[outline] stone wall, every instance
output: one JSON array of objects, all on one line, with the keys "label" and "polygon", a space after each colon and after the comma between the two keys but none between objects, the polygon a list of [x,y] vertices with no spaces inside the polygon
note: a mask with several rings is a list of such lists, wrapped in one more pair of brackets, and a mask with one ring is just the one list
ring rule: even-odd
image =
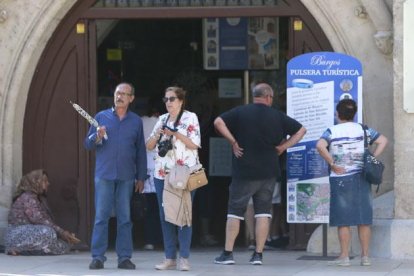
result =
[{"label": "stone wall", "polygon": [[26,101],[29,88],[36,66],[48,40],[61,20],[76,1],[72,0],[59,1],[49,0],[23,1],[6,0],[0,2],[0,131],[0,240],[2,241],[2,233],[7,224],[7,214],[15,187],[21,176],[22,170],[22,146],[23,124]]},{"label": "stone wall", "polygon": [[[414,11],[414,5],[413,1],[406,1],[400,0],[395,2],[394,14],[395,18],[395,23],[394,27],[395,31],[394,78],[394,116],[399,119],[395,121],[395,164],[396,174],[395,183],[396,205],[396,218],[403,219],[414,219],[414,177],[413,162],[411,159],[414,155],[414,113],[408,113],[403,109],[404,101],[410,99],[404,99],[404,73],[412,81],[414,72],[405,72],[404,61],[414,64],[414,55],[412,50],[414,46],[414,41],[404,41],[404,32],[413,32],[411,25],[409,30],[403,30],[408,26],[403,23],[403,13],[412,16]],[[407,48],[404,49],[404,43],[406,43]],[[408,93],[414,94],[412,90]],[[414,100],[413,96],[410,100]]]}]

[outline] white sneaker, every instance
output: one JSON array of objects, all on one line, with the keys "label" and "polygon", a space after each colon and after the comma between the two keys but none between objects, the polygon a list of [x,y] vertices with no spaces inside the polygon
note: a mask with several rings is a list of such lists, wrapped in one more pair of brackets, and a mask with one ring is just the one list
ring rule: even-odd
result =
[{"label": "white sneaker", "polygon": [[164,261],[162,263],[155,265],[155,269],[160,270],[169,270],[176,269],[177,265],[176,264],[176,260],[174,259],[164,259]]},{"label": "white sneaker", "polygon": [[190,265],[188,259],[189,258],[182,258],[180,257],[178,264],[177,269],[181,271],[189,271],[190,269]]},{"label": "white sneaker", "polygon": [[371,262],[369,257],[367,256],[362,256],[361,259],[361,266],[371,266]]}]

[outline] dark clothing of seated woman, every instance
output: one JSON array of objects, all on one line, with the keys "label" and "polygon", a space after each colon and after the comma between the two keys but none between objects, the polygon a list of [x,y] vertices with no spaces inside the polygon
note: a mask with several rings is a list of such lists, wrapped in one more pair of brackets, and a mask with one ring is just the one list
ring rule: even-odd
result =
[{"label": "dark clothing of seated woman", "polygon": [[52,214],[47,204],[46,198],[45,194],[49,185],[47,174],[42,170],[35,170],[22,177],[15,194],[8,218],[8,226],[5,236],[5,253],[12,255],[59,255],[68,253],[71,247],[71,244],[79,242],[75,235],[63,229],[54,223]]}]

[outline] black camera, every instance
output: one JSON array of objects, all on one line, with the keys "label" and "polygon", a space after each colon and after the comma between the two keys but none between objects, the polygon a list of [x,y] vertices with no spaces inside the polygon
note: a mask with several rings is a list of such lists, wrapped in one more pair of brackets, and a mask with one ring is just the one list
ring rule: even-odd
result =
[{"label": "black camera", "polygon": [[165,157],[168,151],[172,149],[173,148],[172,144],[171,139],[167,139],[169,140],[166,140],[158,142],[158,155],[161,157]]}]

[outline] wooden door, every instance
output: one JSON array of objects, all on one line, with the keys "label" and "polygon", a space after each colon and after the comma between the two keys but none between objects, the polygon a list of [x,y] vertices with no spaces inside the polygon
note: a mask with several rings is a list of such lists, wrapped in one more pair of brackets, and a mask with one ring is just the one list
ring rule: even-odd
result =
[{"label": "wooden door", "polygon": [[[91,230],[92,191],[90,154],[83,149],[83,142],[88,126],[86,122],[73,108],[69,101],[75,102],[86,108],[96,107],[96,94],[93,83],[90,85],[90,64],[94,64],[94,59],[89,57],[88,43],[90,30],[94,30],[93,26],[88,28],[88,21],[77,21],[60,29],[55,39],[52,47],[46,47],[44,56],[38,65],[37,70],[32,82],[27,102],[24,124],[23,147],[23,174],[38,168],[46,169],[51,184],[48,193],[48,201],[53,212],[57,224],[65,229],[75,233],[82,241],[78,248],[87,248],[89,244],[89,237]],[[79,22],[79,27],[85,26],[85,32],[79,31],[76,27]],[[93,42],[95,36],[92,32]]]}]

